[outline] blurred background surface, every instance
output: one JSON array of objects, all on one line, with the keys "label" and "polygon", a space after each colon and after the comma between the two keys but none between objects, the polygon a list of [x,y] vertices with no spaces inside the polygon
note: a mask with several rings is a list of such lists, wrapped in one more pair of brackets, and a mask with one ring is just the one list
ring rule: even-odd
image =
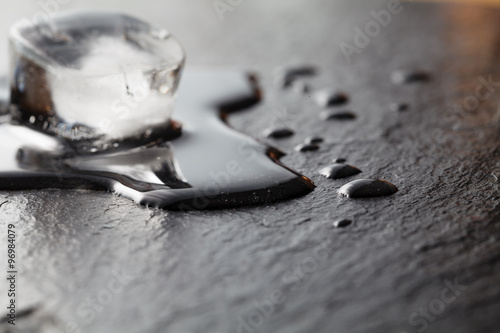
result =
[{"label": "blurred background surface", "polygon": [[[225,30],[227,26],[239,20],[246,8],[250,11],[260,6],[264,10],[279,13],[283,11],[300,13],[303,9],[305,1],[295,0],[287,1],[284,9],[282,0],[271,2],[259,0],[253,1],[257,4],[247,5],[244,0],[240,6],[242,10],[235,10],[222,21],[214,9],[212,0],[191,1],[188,6],[184,0],[166,0],[162,1],[152,0],[135,1],[131,0],[26,0],[4,2],[0,17],[0,43],[6,51],[9,27],[18,20],[26,19],[33,21],[62,11],[76,9],[94,9],[118,11],[127,13],[168,29],[176,35],[187,49],[188,59],[198,64],[207,62],[199,56],[190,52],[191,43],[196,49],[199,45],[199,41],[205,39],[209,40],[218,36],[222,36],[226,39],[230,38]],[[482,5],[500,5],[500,0],[431,0],[431,2],[454,3],[464,3]],[[0,51],[0,73],[7,70],[7,52]],[[352,0],[359,7],[366,7],[368,12],[371,8],[371,1],[361,0]],[[353,7],[352,3],[348,6],[343,0],[334,0],[336,8]],[[319,0],[314,2],[314,6],[329,6],[330,0]],[[192,32],[193,21],[198,28],[200,36],[193,36]],[[352,24],[345,23],[346,29],[352,29]],[[410,0],[409,2],[427,2],[420,0]],[[338,15],[336,19],[343,20],[342,15]],[[249,25],[247,29],[253,29]],[[207,63],[213,64],[213,60]]]}]

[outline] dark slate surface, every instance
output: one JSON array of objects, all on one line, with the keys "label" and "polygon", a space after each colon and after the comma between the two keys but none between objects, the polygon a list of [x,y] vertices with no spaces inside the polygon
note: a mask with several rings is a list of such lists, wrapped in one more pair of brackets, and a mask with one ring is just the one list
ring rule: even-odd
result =
[{"label": "dark slate surface", "polygon": [[[492,87],[491,96],[466,112],[451,112],[449,106],[466,101],[473,103],[479,76],[500,82],[499,10],[475,7],[410,3],[348,63],[339,48],[339,42],[353,43],[355,26],[363,28],[371,20],[370,11],[387,8],[384,1],[338,3],[331,1],[244,1],[220,22],[210,2],[188,4],[178,1],[155,5],[147,2],[131,4],[128,10],[171,29],[185,44],[192,65],[201,64],[254,69],[260,76],[266,98],[261,105],[231,118],[232,125],[289,153],[282,161],[315,180],[318,189],[306,197],[268,206],[205,212],[172,212],[147,209],[109,193],[58,190],[0,193],[0,239],[5,243],[8,222],[17,225],[20,262],[19,310],[35,310],[20,317],[15,328],[20,332],[318,332],[414,332],[425,327],[425,332],[498,332],[500,321],[500,249],[499,166],[500,87]],[[319,68],[318,76],[307,78],[313,91],[324,88],[340,89],[351,96],[348,107],[359,116],[354,122],[320,121],[321,110],[310,97],[274,87],[271,71],[280,65],[312,64]],[[354,178],[378,177],[393,182],[400,191],[391,197],[357,200],[339,197],[335,191]],[[319,176],[318,170],[340,156],[364,172],[350,179],[330,180]],[[391,71],[398,69],[420,69],[432,73],[431,82],[399,86],[391,82]],[[278,118],[297,132],[293,137],[278,141],[265,138],[261,132],[271,124],[281,125]],[[313,134],[326,138],[317,152],[299,153],[292,148]],[[389,110],[393,102],[409,103],[410,109],[400,113]],[[346,218],[354,221],[347,228],[333,228],[332,222]],[[465,287],[450,294],[445,280]],[[0,294],[5,301],[6,284],[0,284]],[[280,304],[268,306],[281,293]],[[425,316],[417,312],[435,307]],[[7,331],[11,328],[2,322],[0,330]],[[5,253],[0,262],[5,268]]]}]

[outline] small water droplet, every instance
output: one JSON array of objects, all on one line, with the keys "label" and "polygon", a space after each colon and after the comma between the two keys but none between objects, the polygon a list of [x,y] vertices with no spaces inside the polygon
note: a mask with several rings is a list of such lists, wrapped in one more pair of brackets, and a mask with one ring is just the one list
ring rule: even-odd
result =
[{"label": "small water droplet", "polygon": [[323,142],[325,140],[322,137],[312,136],[305,139],[305,141],[306,144],[318,144]]},{"label": "small water droplet", "polygon": [[291,68],[282,68],[278,69],[275,73],[275,80],[274,78],[275,83],[281,87],[286,88],[291,86],[297,78],[308,76],[312,76],[316,74],[316,70],[313,66],[309,66],[305,65],[307,66],[303,66]]},{"label": "small water droplet", "polygon": [[427,72],[420,70],[409,71],[407,70],[395,70],[391,75],[391,79],[394,84],[404,84],[420,82],[426,82],[430,80],[430,76]]},{"label": "small water droplet", "polygon": [[397,112],[403,112],[408,110],[409,109],[409,105],[406,103],[392,103],[389,107],[390,111]]},{"label": "small water droplet", "polygon": [[315,75],[316,73],[316,69],[314,66],[308,65],[303,65],[305,66],[300,66],[286,69],[286,74],[291,77],[311,76]]},{"label": "small water droplet", "polygon": [[352,120],[356,118],[357,116],[354,112],[347,110],[340,110],[342,111],[335,110],[331,110],[329,111],[325,111],[320,114],[320,118],[324,120]]},{"label": "small water droplet", "polygon": [[36,120],[36,117],[34,116],[30,116],[29,121],[31,124],[34,124]]},{"label": "small water droplet", "polygon": [[317,104],[321,107],[326,108],[328,107],[342,105],[348,102],[349,98],[348,97],[345,93],[336,91],[327,90],[324,90],[317,92],[314,97]]},{"label": "small water droplet", "polygon": [[351,182],[345,185],[338,190],[339,194],[352,198],[362,198],[383,196],[392,195],[398,191],[397,187],[390,183],[384,180],[376,179],[359,179]]},{"label": "small water droplet", "polygon": [[331,165],[320,170],[320,174],[325,177],[331,179],[338,179],[353,176],[362,172],[362,171],[355,167],[350,165],[337,163],[332,165]]},{"label": "small water droplet", "polygon": [[301,144],[297,146],[296,146],[295,150],[300,152],[304,152],[315,151],[319,149],[320,148],[319,145],[312,143],[310,144]]},{"label": "small water droplet", "polygon": [[288,128],[276,128],[274,129],[268,129],[264,131],[264,135],[269,138],[278,139],[286,138],[291,136],[294,135],[294,131]]},{"label": "small water droplet", "polygon": [[336,228],[342,228],[350,225],[351,223],[352,225],[352,220],[346,219],[341,219],[334,222],[333,221],[333,226]]}]

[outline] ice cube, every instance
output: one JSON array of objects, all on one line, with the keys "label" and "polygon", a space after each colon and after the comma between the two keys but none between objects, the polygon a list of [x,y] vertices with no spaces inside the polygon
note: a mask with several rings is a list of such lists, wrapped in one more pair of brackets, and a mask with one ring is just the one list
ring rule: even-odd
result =
[{"label": "ice cube", "polygon": [[20,22],[13,27],[10,34],[11,64],[10,69],[11,95],[13,118],[40,130],[72,140],[90,140],[107,142],[138,137],[152,128],[167,126],[173,108],[176,91],[184,63],[185,55],[180,43],[165,30],[157,28],[129,16],[112,13],[80,11],[56,15],[50,21],[33,24],[27,21]]}]

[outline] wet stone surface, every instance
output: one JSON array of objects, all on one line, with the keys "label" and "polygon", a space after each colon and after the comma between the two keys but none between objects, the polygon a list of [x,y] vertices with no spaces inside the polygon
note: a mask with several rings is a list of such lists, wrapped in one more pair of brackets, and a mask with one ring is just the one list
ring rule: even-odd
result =
[{"label": "wet stone surface", "polygon": [[[123,332],[244,332],[247,325],[253,333],[414,332],[425,327],[425,332],[498,332],[500,269],[500,163],[500,123],[497,113],[500,91],[495,91],[480,107],[457,118],[444,113],[450,107],[476,92],[478,75],[500,81],[499,63],[493,55],[499,53],[498,9],[403,2],[403,10],[359,53],[351,54],[349,63],[338,45],[343,41],[352,45],[355,34],[351,27],[365,25],[370,11],[387,10],[387,1],[352,2],[264,1],[245,2],[227,13],[222,24],[211,3],[197,2],[188,8],[183,1],[157,2],[127,2],[126,12],[141,13],[143,19],[168,28],[184,43],[190,64],[227,65],[258,71],[264,95],[262,103],[247,111],[229,116],[227,120],[234,129],[257,138],[280,117],[297,135],[275,143],[277,148],[288,154],[282,158],[284,164],[313,179],[317,189],[302,198],[266,205],[225,210],[176,212],[144,208],[109,192],[79,190],[0,191],[0,239],[6,240],[7,223],[14,223],[18,234],[19,286],[18,313],[24,313],[15,324],[20,332],[53,333],[68,332],[68,326],[92,333]],[[288,63],[314,64],[319,70],[310,80],[312,92],[323,87],[336,87],[350,93],[349,107],[360,114],[356,121],[326,122],[318,117],[322,110],[313,98],[280,89],[274,83],[273,70]],[[343,156],[350,164],[362,167],[363,173],[356,177],[385,179],[399,187],[397,194],[381,197],[352,199],[340,196],[337,190],[351,179],[332,181],[317,174],[318,169]],[[401,68],[424,68],[432,74],[432,80],[415,84],[393,85],[390,73]],[[440,313],[435,308],[430,321],[418,309],[432,310],[450,284],[460,288],[460,294]],[[325,138],[319,151],[303,154],[294,151],[294,147],[313,134]],[[389,103],[403,101],[419,112],[395,113],[388,109]],[[259,309],[271,302],[274,310],[257,322]],[[333,228],[333,222],[347,218],[355,222],[343,229]],[[223,178],[222,170],[212,170],[218,182]],[[0,295],[6,295],[6,284],[0,282]],[[243,156],[251,157],[253,152],[242,147]],[[1,321],[0,331],[10,329]],[[92,299],[99,312],[87,303]],[[84,5],[100,5],[94,0]]]}]

